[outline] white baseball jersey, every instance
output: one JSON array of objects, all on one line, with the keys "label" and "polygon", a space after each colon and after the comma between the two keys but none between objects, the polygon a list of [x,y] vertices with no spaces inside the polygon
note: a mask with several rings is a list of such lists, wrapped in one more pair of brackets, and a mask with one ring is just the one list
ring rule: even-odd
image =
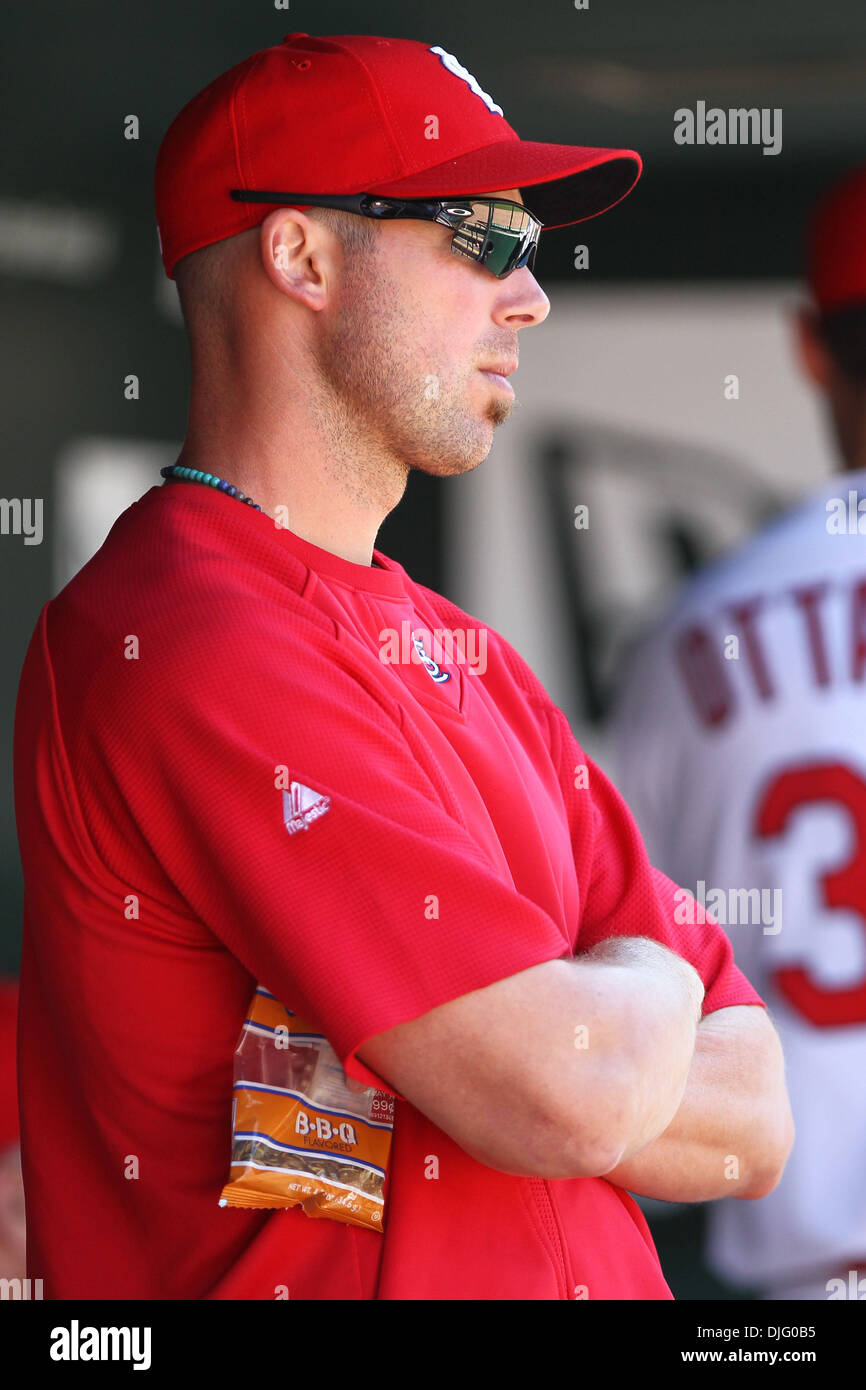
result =
[{"label": "white baseball jersey", "polygon": [[709,1257],[723,1277],[759,1288],[866,1259],[866,609],[866,473],[838,475],[800,507],[776,521],[738,552],[700,575],[637,653],[629,668],[613,721],[615,778],[641,828],[655,864],[698,897],[697,914],[703,907],[727,927],[737,962],[765,1000],[782,1038],[797,1136],[785,1173],[774,1192],[757,1202],[728,1199],[713,1205]]}]

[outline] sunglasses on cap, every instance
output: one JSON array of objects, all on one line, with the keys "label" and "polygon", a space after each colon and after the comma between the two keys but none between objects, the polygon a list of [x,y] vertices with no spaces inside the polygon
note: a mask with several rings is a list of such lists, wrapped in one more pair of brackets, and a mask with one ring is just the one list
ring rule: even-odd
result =
[{"label": "sunglasses on cap", "polygon": [[483,197],[456,197],[435,200],[417,199],[404,200],[367,194],[338,196],[231,189],[231,197],[237,201],[302,205],[332,208],[379,220],[414,219],[434,222],[452,229],[451,251],[480,264],[501,280],[524,265],[532,270],[543,224],[522,205],[509,200]]}]

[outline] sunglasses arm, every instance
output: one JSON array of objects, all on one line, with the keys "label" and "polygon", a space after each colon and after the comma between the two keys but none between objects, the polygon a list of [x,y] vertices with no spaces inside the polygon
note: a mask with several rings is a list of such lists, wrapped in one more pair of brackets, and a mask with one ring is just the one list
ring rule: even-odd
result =
[{"label": "sunglasses arm", "polygon": [[[230,195],[235,201],[287,205],[319,206],[352,212],[376,219],[417,218],[428,220],[438,220],[445,215],[441,201],[407,200],[379,197],[370,194],[340,195],[309,194],[260,190],[230,189]],[[458,219],[449,213],[447,226]]]}]

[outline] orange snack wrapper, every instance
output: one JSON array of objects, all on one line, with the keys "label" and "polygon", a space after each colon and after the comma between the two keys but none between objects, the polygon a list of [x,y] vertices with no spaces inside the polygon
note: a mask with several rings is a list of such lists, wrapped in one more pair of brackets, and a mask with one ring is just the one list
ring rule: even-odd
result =
[{"label": "orange snack wrapper", "polygon": [[394,1120],[394,1095],[349,1079],[327,1039],[259,984],[254,994],[235,1053],[232,1118],[231,1177],[222,1190],[220,1206],[283,1208],[300,1205],[310,1217],[324,1217],[380,1231],[384,1229],[384,1193]]}]

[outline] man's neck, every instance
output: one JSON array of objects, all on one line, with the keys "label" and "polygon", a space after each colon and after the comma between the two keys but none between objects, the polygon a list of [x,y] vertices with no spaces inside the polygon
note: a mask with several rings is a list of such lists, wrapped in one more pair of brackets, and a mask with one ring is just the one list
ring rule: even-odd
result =
[{"label": "man's neck", "polygon": [[[230,483],[252,499],[274,521],[315,546],[356,564],[367,566],[373,564],[373,550],[381,524],[390,509],[373,503],[361,477],[353,478],[343,470],[319,467],[307,460],[278,467],[260,455],[252,462],[245,462],[243,449],[232,450],[232,458],[222,457],[220,449],[203,447],[187,439],[177,462],[184,466],[212,473]],[[296,457],[305,459],[302,448]]]},{"label": "man's neck", "polygon": [[222,477],[255,501],[276,522],[313,545],[351,562],[369,567],[379,528],[404,494],[409,470],[384,437],[379,437],[359,410],[329,390],[313,371],[275,378],[270,347],[263,345],[264,360],[247,363],[242,355],[228,364],[213,356],[194,363],[187,436],[178,463]]}]

